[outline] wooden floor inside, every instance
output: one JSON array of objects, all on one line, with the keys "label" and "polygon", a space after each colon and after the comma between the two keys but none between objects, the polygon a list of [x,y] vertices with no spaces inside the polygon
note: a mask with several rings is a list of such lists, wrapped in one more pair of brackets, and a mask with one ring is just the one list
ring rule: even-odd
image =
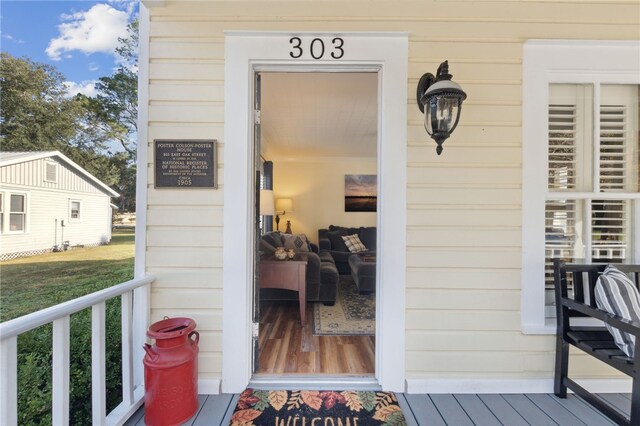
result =
[{"label": "wooden floor inside", "polygon": [[259,344],[260,352],[256,374],[299,374],[303,375],[316,374],[347,375],[373,375],[375,371],[375,336],[313,336],[313,303],[308,303],[306,312],[307,320],[303,327],[300,323],[299,306],[297,302],[271,302],[261,305],[261,316],[259,332]]}]

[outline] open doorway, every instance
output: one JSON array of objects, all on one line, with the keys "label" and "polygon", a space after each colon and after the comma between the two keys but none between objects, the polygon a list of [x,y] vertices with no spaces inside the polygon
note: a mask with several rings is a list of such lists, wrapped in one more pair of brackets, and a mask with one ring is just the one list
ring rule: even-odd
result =
[{"label": "open doorway", "polygon": [[341,36],[348,48],[342,58],[304,59],[292,57],[282,46],[290,46],[291,37],[300,37],[307,43],[318,37],[330,43],[335,34],[328,33],[250,32],[225,32],[225,84],[224,157],[223,178],[224,182],[222,296],[222,367],[221,386],[223,392],[241,392],[248,386],[285,386],[310,389],[325,389],[346,385],[346,380],[320,379],[278,377],[257,382],[253,376],[252,345],[258,335],[257,324],[252,324],[254,260],[254,245],[255,203],[253,165],[254,154],[253,133],[254,122],[252,96],[254,71],[373,71],[378,73],[378,183],[378,203],[377,220],[378,246],[376,304],[376,360],[375,377],[349,380],[350,389],[356,385],[370,389],[380,388],[402,393],[406,383],[406,337],[407,329],[405,303],[408,256],[405,228],[407,219],[408,91],[408,34],[384,32],[346,33]]},{"label": "open doorway", "polygon": [[[261,72],[256,80],[256,106],[260,111],[255,132],[257,185],[270,210],[258,214],[256,264],[257,273],[254,306],[259,323],[256,354],[254,358],[254,376],[293,375],[348,376],[375,377],[376,279],[378,152],[378,72]],[[276,247],[284,247],[291,260],[276,260]]]}]

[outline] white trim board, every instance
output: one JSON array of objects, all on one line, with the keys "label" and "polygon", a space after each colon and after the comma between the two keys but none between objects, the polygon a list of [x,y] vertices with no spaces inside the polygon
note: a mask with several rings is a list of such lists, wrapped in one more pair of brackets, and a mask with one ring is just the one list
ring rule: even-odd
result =
[{"label": "white trim board", "polygon": [[[502,393],[543,393],[554,394],[554,379],[512,379],[506,380],[484,379],[407,379],[406,392],[410,394],[479,394]],[[631,379],[621,378],[623,379],[579,379],[575,381],[592,393],[631,393]]]},{"label": "white trim board", "polygon": [[325,378],[321,376],[304,376],[289,377],[277,376],[265,378],[253,378],[248,386],[253,389],[273,390],[278,389],[307,389],[311,388],[315,389],[350,390],[382,390],[374,378],[354,378],[350,377],[344,378]]},{"label": "white trim board", "polygon": [[221,383],[219,379],[198,379],[198,394],[205,395],[216,395],[220,394]]},{"label": "white trim board", "polygon": [[[376,377],[383,390],[404,391],[405,359],[405,258],[406,234],[395,230],[406,230],[406,164],[408,35],[404,33],[322,33],[288,32],[225,32],[225,47],[224,199],[223,274],[223,307],[222,391],[226,393],[242,392],[251,380],[251,287],[253,271],[252,212],[252,129],[251,110],[253,72],[257,69],[275,68],[299,71],[323,71],[376,69],[379,73],[378,165],[379,187],[378,226],[378,255],[380,260],[377,265],[378,289],[376,344]],[[321,59],[313,59],[308,54],[296,59],[291,57],[291,37],[300,37],[305,45],[318,37],[326,42],[327,52]],[[344,55],[339,59],[330,58],[332,40],[337,37],[344,39]]]},{"label": "white trim board", "polygon": [[[147,271],[146,260],[147,238],[148,174],[148,137],[149,71],[149,54],[150,22],[149,11],[144,4],[140,4],[138,58],[138,127],[136,190],[136,216],[135,239],[134,277],[139,278],[144,277]],[[144,385],[144,369],[141,361],[145,354],[143,346],[146,341],[146,331],[150,323],[151,294],[150,285],[134,289],[134,309],[135,317],[133,323],[133,341],[134,359],[139,360],[134,366],[134,383]]]}]

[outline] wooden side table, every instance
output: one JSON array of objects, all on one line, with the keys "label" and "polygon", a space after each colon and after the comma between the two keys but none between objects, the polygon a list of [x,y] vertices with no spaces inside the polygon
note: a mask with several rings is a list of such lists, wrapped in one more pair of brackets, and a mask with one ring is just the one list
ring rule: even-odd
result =
[{"label": "wooden side table", "polygon": [[277,260],[273,255],[263,256],[260,260],[260,276],[259,278],[260,288],[274,288],[292,290],[297,291],[299,296],[299,304],[301,323],[304,327],[306,323],[306,278],[307,256],[302,254],[297,254],[293,260]]}]

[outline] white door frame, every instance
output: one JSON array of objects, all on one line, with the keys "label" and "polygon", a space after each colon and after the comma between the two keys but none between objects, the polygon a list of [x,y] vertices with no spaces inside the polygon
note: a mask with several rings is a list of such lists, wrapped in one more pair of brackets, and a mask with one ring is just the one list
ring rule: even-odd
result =
[{"label": "white door frame", "polygon": [[223,179],[221,187],[224,191],[222,389],[226,393],[240,393],[248,386],[252,373],[251,361],[253,258],[253,132],[253,74],[256,69],[275,68],[302,70],[379,70],[378,167],[379,178],[377,223],[378,233],[376,352],[376,378],[383,390],[403,392],[405,388],[405,327],[406,179],[408,34],[401,33],[225,32],[225,114],[223,152]]}]

